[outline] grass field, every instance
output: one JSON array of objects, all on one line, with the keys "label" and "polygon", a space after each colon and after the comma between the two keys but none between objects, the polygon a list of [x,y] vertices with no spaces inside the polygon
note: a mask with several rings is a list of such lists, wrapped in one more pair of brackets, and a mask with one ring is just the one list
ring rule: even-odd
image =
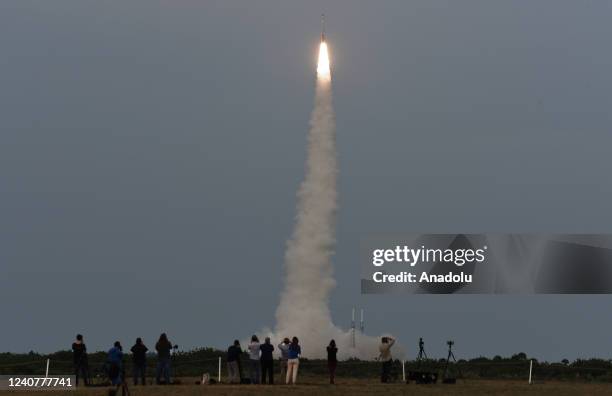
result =
[{"label": "grass field", "polygon": [[[483,395],[549,395],[553,396],[576,395],[594,395],[599,396],[612,395],[612,384],[564,382],[551,382],[529,385],[525,382],[498,380],[470,380],[460,381],[455,385],[447,385],[439,384],[433,385],[397,384],[382,384],[372,381],[345,379],[339,380],[337,385],[328,385],[323,378],[308,378],[301,384],[295,386],[277,385],[227,385],[223,384],[211,385],[187,385],[130,387],[130,394],[136,396],[152,395],[157,396],[226,395],[230,396],[249,395],[283,395],[287,394],[308,396],[339,395],[414,395],[421,396],[456,395],[460,396]],[[50,391],[46,392],[36,391],[0,391],[0,395],[28,394],[37,395],[43,394],[77,396],[108,396],[108,388],[81,389],[74,391]],[[196,379],[191,379],[182,381],[186,383],[193,383]]]}]

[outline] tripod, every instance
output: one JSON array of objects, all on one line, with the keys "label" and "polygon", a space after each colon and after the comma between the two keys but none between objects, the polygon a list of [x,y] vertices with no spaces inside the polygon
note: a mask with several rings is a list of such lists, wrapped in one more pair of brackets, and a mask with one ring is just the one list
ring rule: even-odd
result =
[{"label": "tripod", "polygon": [[130,394],[127,382],[124,378],[122,381],[120,384],[117,384],[116,388],[110,392],[108,393],[111,394],[118,395],[120,389],[121,391],[122,396],[130,396]]},{"label": "tripod", "polygon": [[456,363],[457,363],[457,361],[454,354],[452,350],[452,346],[454,345],[454,341],[447,341],[448,349],[448,354],[447,358],[443,377],[443,381],[447,382],[451,382],[454,383],[455,379],[456,378],[449,378],[448,376],[448,372],[450,360],[452,358],[454,363],[456,364],[456,367],[459,374],[459,378],[463,378],[463,376],[459,367]]},{"label": "tripod", "polygon": [[111,382],[112,381],[114,385],[116,380],[116,385],[114,389],[110,389],[108,395],[115,396],[119,394],[119,390],[121,390],[121,396],[130,396],[128,385],[125,375],[125,368],[121,367],[116,369],[120,371],[117,373],[117,377],[111,378]]}]

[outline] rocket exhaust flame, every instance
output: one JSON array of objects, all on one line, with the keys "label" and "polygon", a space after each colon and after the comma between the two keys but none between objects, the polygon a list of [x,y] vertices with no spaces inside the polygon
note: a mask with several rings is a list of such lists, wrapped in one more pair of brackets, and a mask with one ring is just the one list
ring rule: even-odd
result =
[{"label": "rocket exhaust flame", "polygon": [[325,79],[330,80],[331,78],[330,64],[327,44],[324,40],[320,44],[319,51],[317,69],[317,77],[320,79]]}]

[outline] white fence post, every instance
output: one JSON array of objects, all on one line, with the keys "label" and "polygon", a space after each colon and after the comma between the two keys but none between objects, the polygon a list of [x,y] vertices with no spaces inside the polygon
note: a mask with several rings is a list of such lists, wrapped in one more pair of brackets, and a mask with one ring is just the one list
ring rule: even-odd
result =
[{"label": "white fence post", "polygon": [[222,360],[221,355],[218,359],[218,382],[221,383],[221,370]]},{"label": "white fence post", "polygon": [[529,383],[531,386],[532,382],[532,374],[533,360],[530,360],[529,375]]},{"label": "white fence post", "polygon": [[402,360],[402,376],[404,384],[406,382],[405,367],[405,360]]},{"label": "white fence post", "polygon": [[45,378],[47,378],[49,373],[49,371],[50,359],[47,359],[46,364],[46,369]]}]

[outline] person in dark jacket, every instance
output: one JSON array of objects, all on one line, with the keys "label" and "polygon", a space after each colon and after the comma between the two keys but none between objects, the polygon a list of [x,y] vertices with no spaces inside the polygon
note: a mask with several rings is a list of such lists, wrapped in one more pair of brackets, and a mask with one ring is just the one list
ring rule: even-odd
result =
[{"label": "person in dark jacket", "polygon": [[158,341],[155,346],[155,348],[158,354],[158,360],[156,374],[156,383],[161,385],[161,378],[163,374],[164,380],[164,384],[170,384],[170,364],[172,345],[168,339],[166,334],[162,333]]},{"label": "person in dark jacket", "polygon": [[146,369],[146,354],[148,349],[143,343],[142,339],[140,337],[136,339],[136,343],[131,348],[133,363],[133,377],[134,385],[138,385],[138,380],[140,377],[142,385],[145,385]]},{"label": "person in dark jacket", "polygon": [[336,346],[335,340],[332,339],[327,347],[327,353],[328,367],[330,379],[330,384],[335,384],[335,373],[337,365],[337,353],[338,349]]},{"label": "person in dark jacket", "polygon": [[75,342],[73,342],[72,346],[73,356],[73,360],[75,376],[75,383],[77,387],[79,380],[79,375],[82,375],[84,385],[87,386],[88,384],[88,369],[87,350],[85,345],[83,341],[83,336],[77,333]]},{"label": "person in dark jacket", "polygon": [[268,384],[273,384],[273,355],[274,347],[271,343],[269,337],[265,337],[265,343],[260,345],[261,355],[260,359],[261,361],[262,376],[261,381],[262,384],[266,384],[266,372],[268,377]]},{"label": "person in dark jacket", "polygon": [[235,340],[233,344],[228,348],[227,355],[227,360],[228,374],[229,382],[233,384],[241,382],[240,363],[240,356],[242,352],[239,341]]}]

